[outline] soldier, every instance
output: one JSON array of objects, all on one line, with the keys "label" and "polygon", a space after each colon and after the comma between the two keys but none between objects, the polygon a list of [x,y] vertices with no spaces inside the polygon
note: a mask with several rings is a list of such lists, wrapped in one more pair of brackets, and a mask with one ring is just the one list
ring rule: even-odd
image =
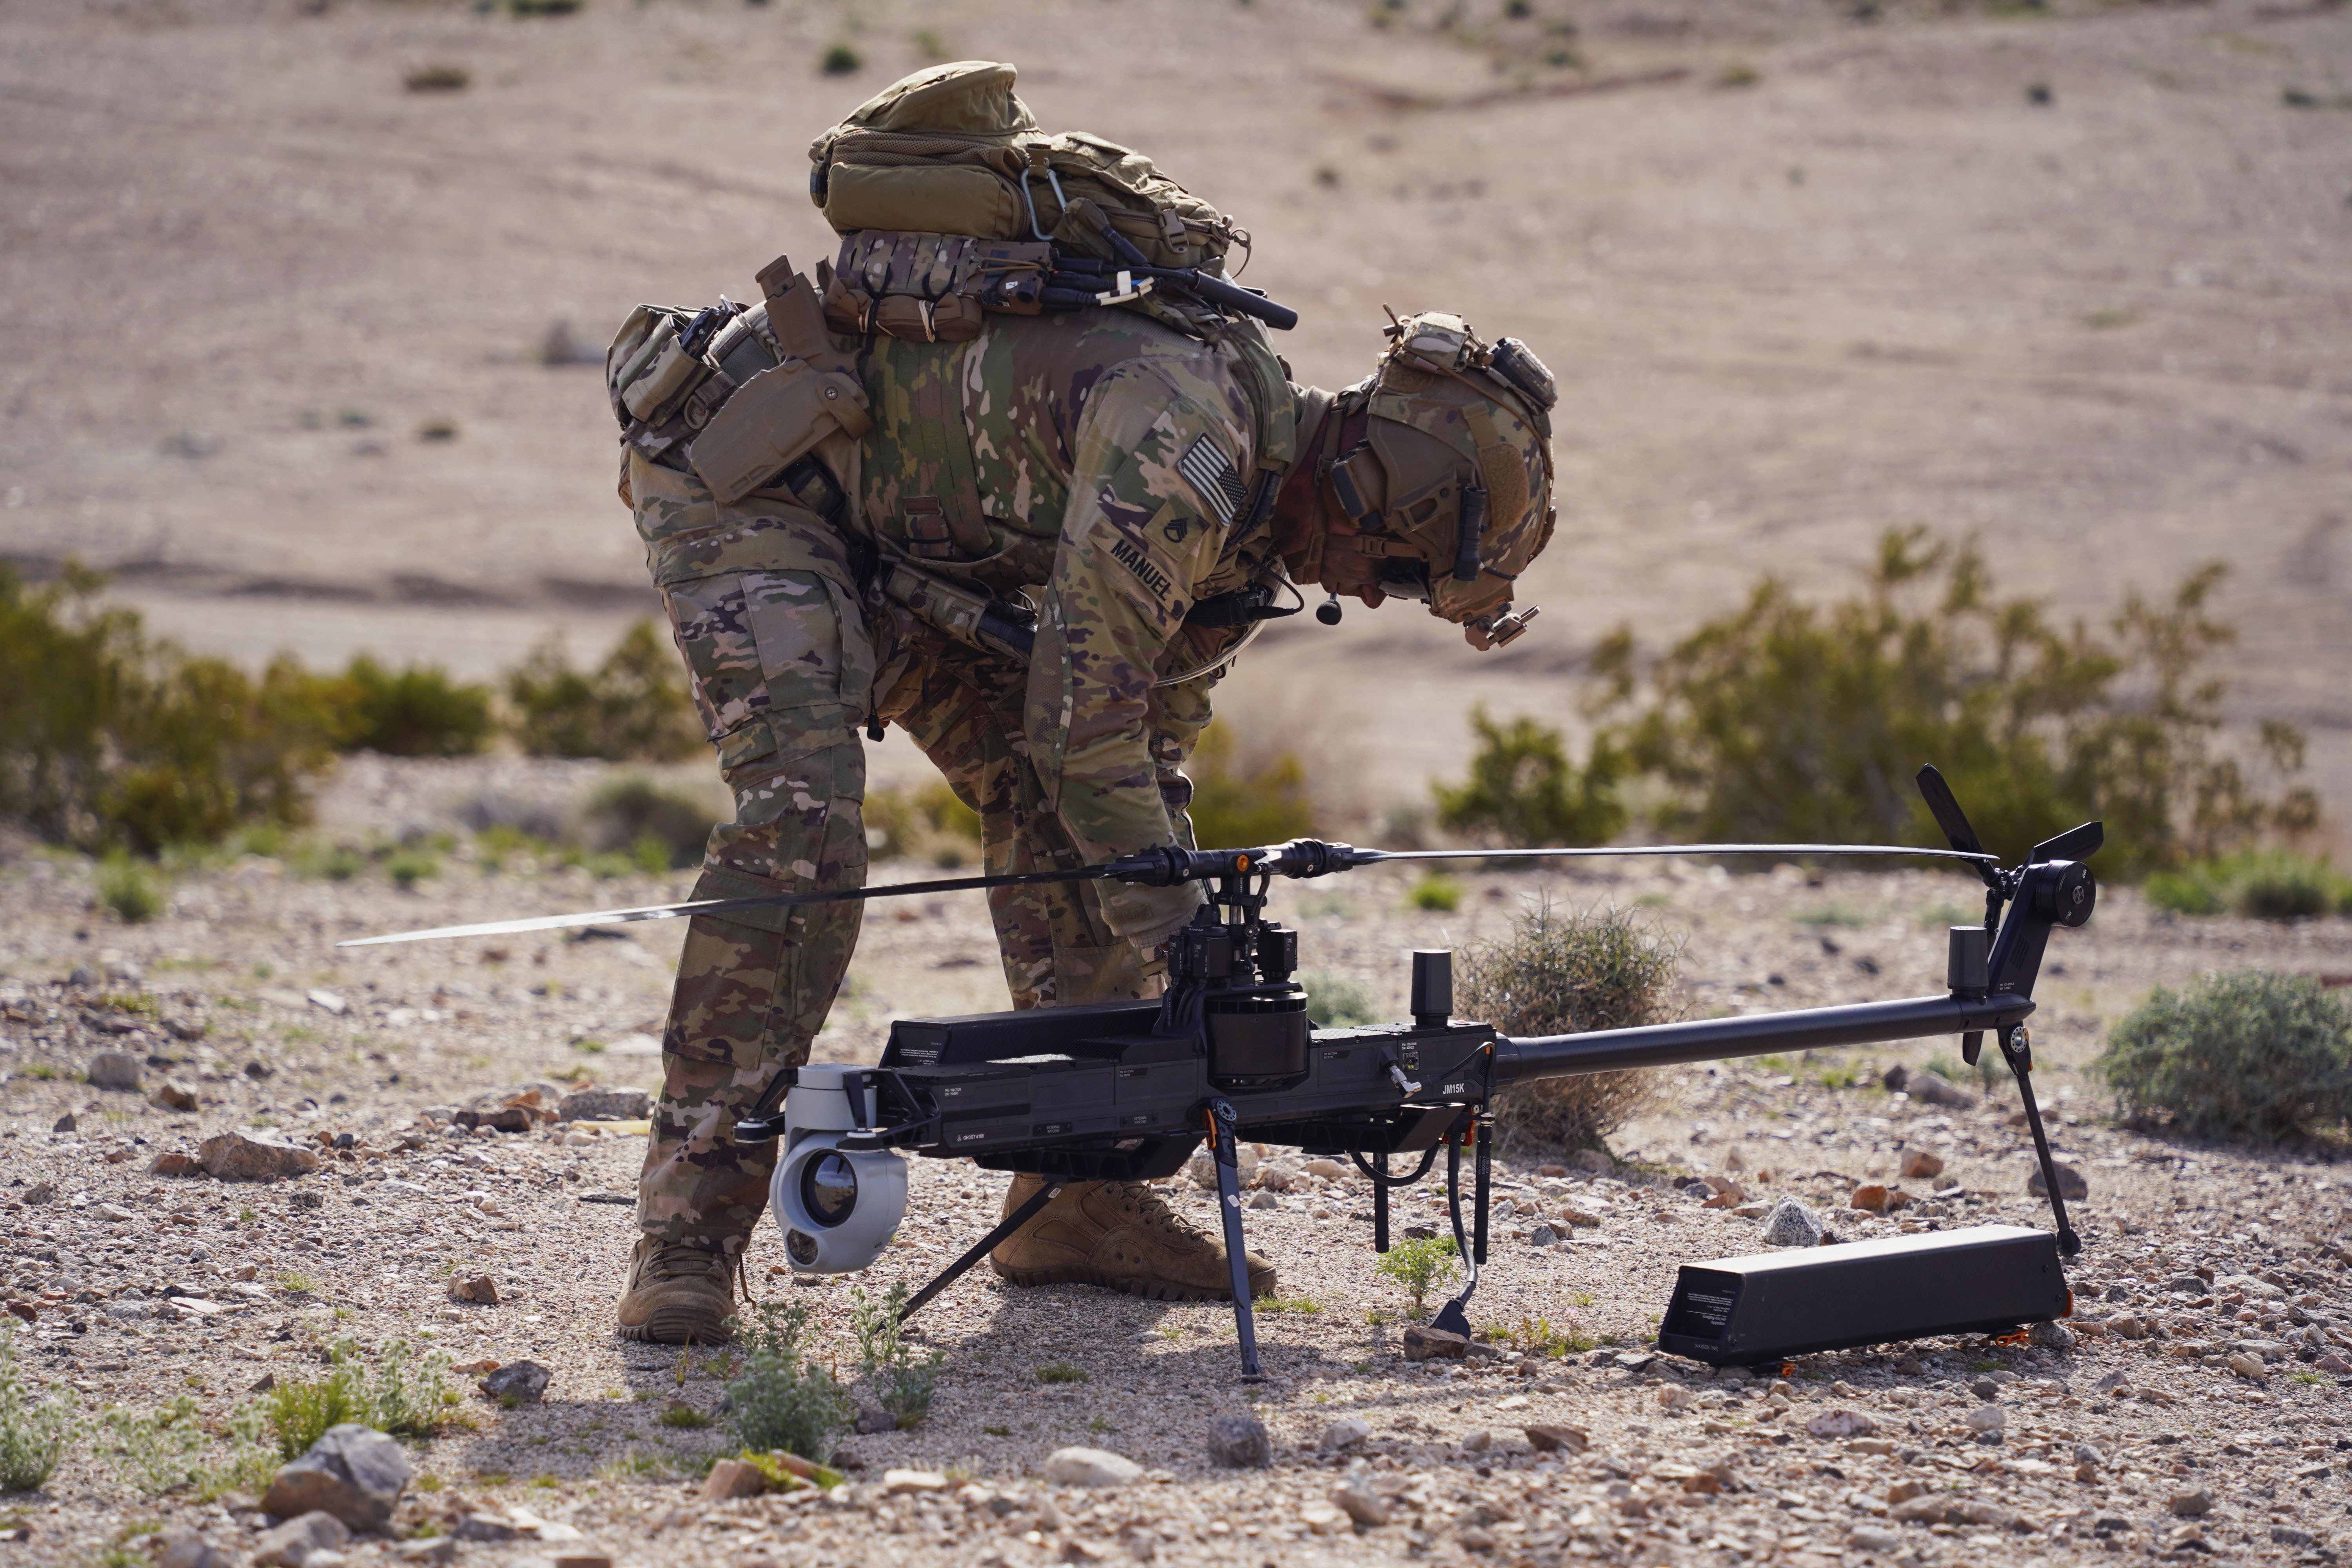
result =
[{"label": "soldier", "polygon": [[[1523,347],[1481,344],[1456,318],[1423,314],[1397,323],[1375,374],[1340,394],[1290,385],[1255,322],[1227,321],[1199,338],[1129,310],[990,316],[977,336],[955,344],[826,334],[811,285],[781,263],[762,276],[765,308],[684,337],[733,389],[723,408],[680,415],[675,385],[649,401],[639,383],[667,363],[635,317],[609,361],[630,447],[622,479],[737,810],[711,837],[698,900],[861,886],[866,870],[861,731],[898,723],[981,818],[987,873],[1070,868],[1191,837],[1183,763],[1210,715],[1208,689],[1278,590],[1310,583],[1364,602],[1417,597],[1482,648],[1517,634],[1510,585],[1551,534],[1549,376]],[[668,1342],[723,1341],[745,1245],[765,1205],[775,1145],[733,1143],[730,1131],[781,1068],[803,1063],[850,962],[863,906],[840,901],[691,921],[664,1039],[664,1081],[641,1183],[638,1238],[617,1316],[624,1337]],[[1013,1005],[1024,1007],[1151,996],[1161,989],[1164,942],[1193,913],[1198,890],[1086,882],[990,894]],[[1020,1285],[1080,1281],[1164,1300],[1223,1299],[1231,1280],[1223,1245],[1186,1226],[1141,1184],[1073,1184],[992,1256],[998,1274]],[[1252,1292],[1272,1289],[1275,1270],[1251,1257]],[[1039,1177],[1013,1181],[1006,1211],[1034,1193]]]}]

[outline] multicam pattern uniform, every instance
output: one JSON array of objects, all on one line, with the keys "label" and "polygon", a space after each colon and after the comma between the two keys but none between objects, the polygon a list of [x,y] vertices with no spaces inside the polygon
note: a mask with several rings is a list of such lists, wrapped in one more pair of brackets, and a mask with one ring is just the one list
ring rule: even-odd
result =
[{"label": "multicam pattern uniform", "polygon": [[[839,528],[772,489],[722,509],[693,475],[631,457],[635,515],[737,807],[736,822],[715,830],[695,898],[862,885],[866,869],[861,727],[871,715],[902,725],[982,820],[988,873],[1075,866],[1155,844],[1191,841],[1181,764],[1209,717],[1208,677],[1155,690],[1153,679],[1210,660],[1235,634],[1183,626],[1192,602],[1245,584],[1272,549],[1265,526],[1237,541],[1234,493],[1255,468],[1258,419],[1233,344],[1204,345],[1125,311],[1030,319],[997,317],[978,340],[950,346],[875,339],[860,363],[875,417]],[[856,948],[862,905],[846,902],[690,921],[664,1041],[665,1079],[640,1190],[640,1225],[656,1239],[740,1250],[764,1207],[775,1146],[734,1144],[730,1131],[781,1067],[804,1062]],[[1073,885],[991,894],[1009,989],[1019,1007],[1152,994],[1161,981],[1154,951],[1198,903],[1195,890]],[[952,641],[858,581],[845,530],[921,566],[1028,595],[1040,612],[1036,649],[1029,667]]]}]

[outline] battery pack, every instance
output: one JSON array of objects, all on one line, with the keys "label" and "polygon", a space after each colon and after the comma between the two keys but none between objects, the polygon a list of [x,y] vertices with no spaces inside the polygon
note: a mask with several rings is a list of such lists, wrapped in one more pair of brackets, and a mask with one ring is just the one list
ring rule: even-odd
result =
[{"label": "battery pack", "polygon": [[1815,1352],[1961,1333],[2002,1332],[2070,1314],[2071,1301],[2054,1236],[2039,1230],[2008,1226],[1984,1226],[1849,1244],[1793,1249],[1683,1266],[1656,1342],[1662,1352],[1717,1365],[1762,1363]]}]

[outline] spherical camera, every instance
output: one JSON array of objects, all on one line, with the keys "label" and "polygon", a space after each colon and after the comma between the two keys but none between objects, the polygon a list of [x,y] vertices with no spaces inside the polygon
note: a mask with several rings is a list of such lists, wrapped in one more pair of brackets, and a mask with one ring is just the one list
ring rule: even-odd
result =
[{"label": "spherical camera", "polygon": [[802,1067],[787,1100],[786,1150],[771,1180],[771,1207],[784,1237],[789,1265],[797,1272],[837,1274],[867,1267],[888,1243],[905,1215],[908,1172],[903,1158],[889,1150],[842,1150],[839,1142],[860,1125],[843,1080],[848,1068]]}]

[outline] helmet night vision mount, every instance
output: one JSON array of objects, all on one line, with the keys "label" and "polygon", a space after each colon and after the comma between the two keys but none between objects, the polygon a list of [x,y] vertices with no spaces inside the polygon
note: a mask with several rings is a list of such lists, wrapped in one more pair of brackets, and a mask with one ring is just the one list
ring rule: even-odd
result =
[{"label": "helmet night vision mount", "polygon": [[[732,1135],[742,1143],[782,1138],[771,1198],[793,1269],[812,1274],[856,1270],[874,1261],[898,1227],[907,1198],[906,1153],[1045,1176],[1043,1186],[908,1301],[908,1316],[952,1283],[1074,1181],[1155,1179],[1175,1174],[1205,1141],[1213,1158],[1244,1380],[1259,1379],[1235,1149],[1242,1137],[1349,1159],[1373,1184],[1375,1248],[1389,1248],[1391,1188],[1418,1183],[1444,1152],[1449,1214],[1466,1282],[1433,1322],[1459,1334],[1487,1251],[1493,1097],[1515,1082],[1957,1034],[1972,1066],[1990,1033],[2018,1083],[2055,1222],[2056,1236],[1993,1227],[1859,1244],[1854,1267],[1887,1267],[1881,1253],[1915,1249],[1940,1283],[1839,1327],[1792,1321],[1764,1279],[1742,1290],[1738,1270],[1687,1268],[1669,1316],[1678,1354],[1743,1361],[1940,1333],[2002,1330],[2067,1310],[2058,1256],[2077,1254],[2032,1088],[2027,1018],[2050,931],[2085,924],[2095,904],[2095,879],[2083,861],[2103,843],[2101,824],[2084,824],[2033,847],[2021,864],[2005,868],[1980,843],[1932,766],[1917,784],[1950,848],[1772,843],[1393,852],[1309,839],[1250,849],[1152,848],[1096,867],[661,905],[412,931],[339,946],[604,925],[833,901],[1082,880],[1204,884],[1208,900],[1170,943],[1170,986],[1158,1000],[896,1021],[877,1066],[783,1068]],[[1985,921],[1950,928],[1946,992],[1896,1000],[1521,1039],[1453,1016],[1450,951],[1414,953],[1410,1022],[1351,1028],[1313,1029],[1297,972],[1297,933],[1263,917],[1273,878],[1309,879],[1383,862],[1607,858],[1635,856],[1921,857],[1966,863],[1986,885]],[[2005,1255],[2034,1289],[1998,1290],[1976,1264],[1988,1247]],[[1473,1153],[1472,1218],[1465,1226],[1464,1152]],[[1818,1304],[1851,1289],[1816,1279],[1805,1287]],[[1758,1327],[1768,1307],[1786,1328]],[[2014,1241],[2039,1247],[2021,1260]]]}]

